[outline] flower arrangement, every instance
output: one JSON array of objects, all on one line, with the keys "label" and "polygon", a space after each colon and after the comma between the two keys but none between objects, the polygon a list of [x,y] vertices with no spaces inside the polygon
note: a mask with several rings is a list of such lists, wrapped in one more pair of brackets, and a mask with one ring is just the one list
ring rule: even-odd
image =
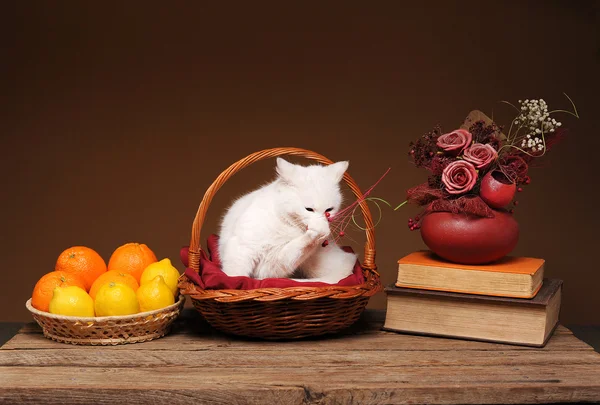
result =
[{"label": "flower arrangement", "polygon": [[[421,230],[420,235],[430,251],[442,259],[456,263],[475,265],[492,263],[508,255],[515,247],[519,238],[519,225],[512,214],[518,202],[514,200],[515,195],[530,183],[529,171],[532,161],[545,155],[567,132],[553,114],[564,113],[580,118],[572,99],[565,95],[572,104],[572,111],[562,110],[549,111],[547,103],[541,99],[519,101],[518,106],[505,102],[517,111],[507,131],[479,111],[471,112],[461,127],[444,133],[439,126],[410,143],[409,155],[416,167],[425,168],[429,173],[427,181],[407,190],[407,199],[393,210],[395,211],[409,202],[422,207],[420,214],[408,220],[410,230]],[[367,230],[377,225],[383,215],[379,202],[392,207],[386,200],[370,196],[374,188],[388,174],[389,169],[378,181],[353,203],[329,217],[334,241],[348,235],[346,229],[350,224],[362,230]],[[358,224],[355,217],[356,210],[362,202],[375,204],[380,216],[375,222],[370,218],[364,218],[364,227]]]},{"label": "flower arrangement", "polygon": [[566,133],[561,123],[552,116],[557,113],[566,113],[579,118],[575,105],[565,93],[574,111],[558,110],[549,111],[546,103],[543,99],[519,100],[518,106],[504,101],[518,112],[511,121],[507,134],[502,133],[504,128],[489,120],[468,118],[461,128],[446,133],[438,126],[410,144],[409,156],[417,167],[426,169],[429,173],[427,181],[407,191],[407,202],[423,207],[422,212],[413,219],[409,219],[408,225],[411,230],[419,230],[423,216],[433,212],[462,213],[477,217],[493,218],[495,209],[511,213],[518,202],[514,200],[515,193],[522,191],[524,186],[530,183],[528,172],[532,161],[545,155]]}]

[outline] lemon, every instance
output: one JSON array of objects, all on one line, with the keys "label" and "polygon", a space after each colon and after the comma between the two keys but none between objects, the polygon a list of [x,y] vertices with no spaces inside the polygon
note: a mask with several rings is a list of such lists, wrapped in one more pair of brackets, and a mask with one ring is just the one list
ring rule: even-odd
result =
[{"label": "lemon", "polygon": [[175,303],[173,292],[165,282],[163,277],[158,274],[155,278],[139,287],[136,293],[141,312],[150,311],[163,308]]},{"label": "lemon", "polygon": [[151,264],[146,267],[143,272],[140,279],[140,286],[148,283],[153,280],[159,275],[163,277],[164,281],[171,291],[174,296],[177,295],[177,291],[178,279],[180,275],[178,270],[174,267],[169,259],[166,258]]},{"label": "lemon", "polygon": [[135,291],[129,286],[125,284],[116,282],[110,282],[105,284],[97,291],[95,301],[95,311],[97,316],[110,316],[131,315],[139,312],[139,306]]},{"label": "lemon", "polygon": [[85,290],[80,287],[74,286],[69,286],[67,287],[57,287],[54,289],[53,296],[49,303],[49,312],[53,314],[69,316],[88,317],[94,317],[94,301]]}]

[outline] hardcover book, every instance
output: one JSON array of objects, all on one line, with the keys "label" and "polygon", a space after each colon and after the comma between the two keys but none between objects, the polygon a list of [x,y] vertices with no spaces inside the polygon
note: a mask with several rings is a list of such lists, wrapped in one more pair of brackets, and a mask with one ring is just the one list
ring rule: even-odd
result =
[{"label": "hardcover book", "polygon": [[522,299],[455,293],[390,286],[384,289],[387,295],[387,311],[383,329],[390,331],[505,343],[541,347],[545,345],[558,323],[561,301],[562,281],[555,279],[545,279],[539,292],[533,299]]},{"label": "hardcover book", "polygon": [[536,258],[507,256],[491,264],[485,265],[469,265],[453,263],[440,258],[430,251],[418,251],[401,258],[398,263],[397,287],[424,289],[463,293],[518,298],[533,298],[541,287],[544,274],[544,260]]}]

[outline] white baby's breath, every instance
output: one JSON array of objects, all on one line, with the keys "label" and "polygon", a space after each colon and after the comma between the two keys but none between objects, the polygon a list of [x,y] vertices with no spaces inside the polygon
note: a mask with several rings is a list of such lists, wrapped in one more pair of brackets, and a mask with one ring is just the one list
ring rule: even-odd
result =
[{"label": "white baby's breath", "polygon": [[547,104],[543,99],[527,99],[523,101],[519,100],[520,108],[520,113],[515,119],[514,124],[527,131],[521,143],[521,148],[535,152],[544,150],[544,141],[543,137],[545,133],[553,132],[563,124],[550,117]]}]

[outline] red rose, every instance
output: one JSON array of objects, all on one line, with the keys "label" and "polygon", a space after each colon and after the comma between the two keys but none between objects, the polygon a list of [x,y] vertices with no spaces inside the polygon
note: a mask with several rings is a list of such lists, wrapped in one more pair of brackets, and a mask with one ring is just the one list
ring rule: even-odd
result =
[{"label": "red rose", "polygon": [[489,144],[476,143],[464,150],[463,159],[474,164],[476,168],[480,169],[489,166],[493,161],[497,159],[498,155],[497,151]]},{"label": "red rose", "polygon": [[463,129],[459,129],[449,133],[441,135],[437,140],[437,146],[446,151],[457,155],[472,143],[472,134],[468,131]]},{"label": "red rose", "polygon": [[451,194],[461,194],[470,191],[474,186],[477,180],[478,174],[474,165],[464,160],[458,160],[451,163],[443,170],[442,177],[442,181],[446,188],[446,191]]}]

